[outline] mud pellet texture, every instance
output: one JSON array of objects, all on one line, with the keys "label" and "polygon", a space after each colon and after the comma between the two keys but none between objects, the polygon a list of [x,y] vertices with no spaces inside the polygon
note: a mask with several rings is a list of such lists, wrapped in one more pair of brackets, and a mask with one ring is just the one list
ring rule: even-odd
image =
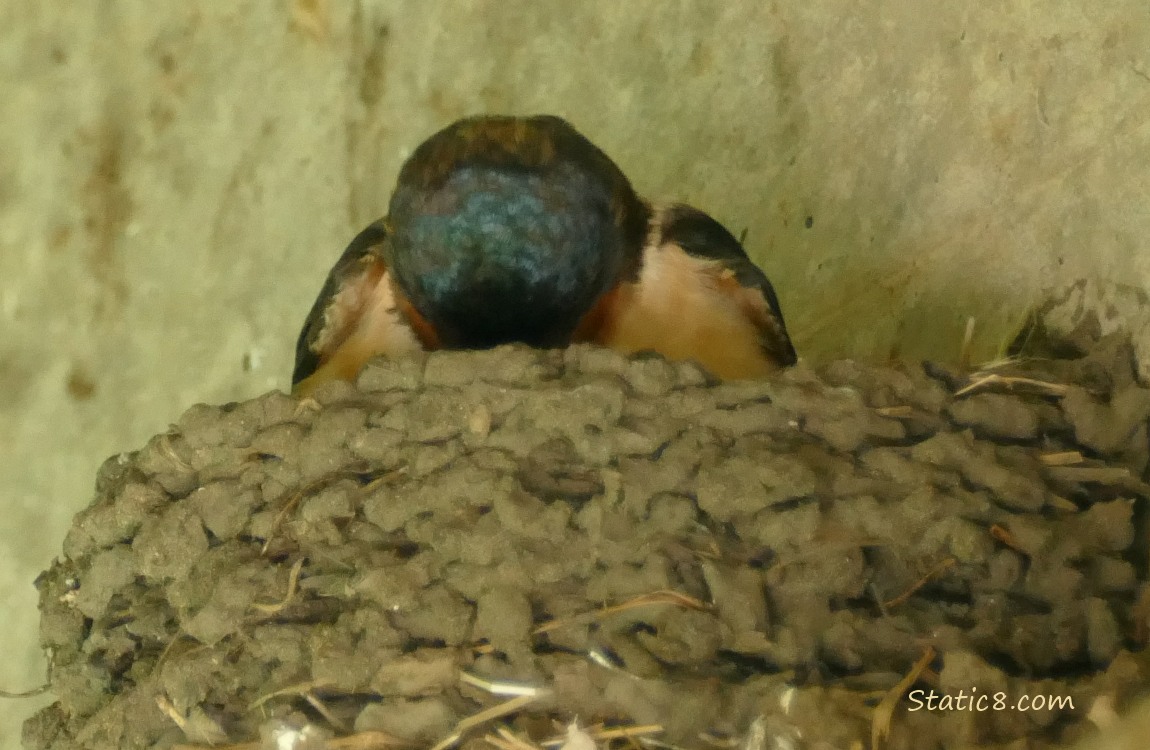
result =
[{"label": "mud pellet texture", "polygon": [[[92,504],[77,516],[61,557],[40,580],[43,646],[50,652],[54,703],[26,723],[25,744],[32,749],[228,746],[303,728],[330,739],[383,731],[418,748],[434,746],[467,718],[509,699],[505,687],[539,692],[497,721],[532,742],[546,741],[576,718],[584,725],[658,724],[654,739],[680,747],[868,747],[879,700],[918,665],[918,677],[895,704],[883,748],[1054,747],[1089,734],[1100,705],[1121,710],[1145,681],[1150,609],[1147,467],[1150,392],[1132,375],[1128,347],[1108,337],[1080,358],[961,374],[933,365],[870,366],[844,360],[815,370],[803,364],[762,381],[720,383],[696,366],[578,346],[561,352],[513,347],[370,364],[357,386],[331,383],[303,404],[275,392],[242,404],[194,407],[139,451],[110,459],[100,470]],[[916,701],[974,695],[1066,697],[1044,712],[913,710]],[[460,742],[472,748],[494,724],[465,730]]]}]

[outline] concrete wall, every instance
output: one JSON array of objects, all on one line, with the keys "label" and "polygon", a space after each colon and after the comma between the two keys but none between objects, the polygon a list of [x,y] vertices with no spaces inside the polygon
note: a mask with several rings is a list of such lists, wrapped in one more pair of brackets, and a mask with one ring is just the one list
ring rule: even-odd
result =
[{"label": "concrete wall", "polygon": [[[95,467],[107,455],[137,447],[194,402],[241,399],[287,383],[295,334],[330,264],[356,230],[381,213],[401,159],[426,136],[458,116],[486,111],[561,113],[617,159],[645,195],[695,202],[740,234],[777,286],[796,343],[806,357],[956,356],[967,316],[977,317],[976,356],[993,357],[1044,289],[1088,275],[1150,289],[1150,6],[1141,0],[1077,4],[1041,0],[924,4],[911,0],[767,2],[458,0],[311,0],[185,4],[106,0],[86,3],[0,3],[0,498],[0,594],[3,600],[0,688],[17,689],[42,681],[32,580],[58,550],[69,518],[89,500]],[[0,747],[15,747],[19,720],[35,707],[24,701],[0,703]]]}]

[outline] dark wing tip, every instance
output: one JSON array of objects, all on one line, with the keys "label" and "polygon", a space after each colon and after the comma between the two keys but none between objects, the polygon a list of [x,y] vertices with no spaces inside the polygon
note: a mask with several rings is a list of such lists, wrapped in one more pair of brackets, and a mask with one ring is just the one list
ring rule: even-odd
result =
[{"label": "dark wing tip", "polygon": [[767,303],[769,319],[763,333],[763,345],[772,358],[784,367],[797,363],[797,354],[786,329],[784,317],[774,289],[764,272],[750,259],[740,242],[721,224],[705,212],[683,204],[673,204],[662,209],[660,228],[663,242],[674,242],[691,256],[720,262],[735,273],[735,278],[742,286],[759,290]]},{"label": "dark wing tip", "polygon": [[363,257],[381,245],[387,236],[385,221],[381,219],[373,223],[359,233],[346,248],[329,273],[319,294],[306,318],[297,340],[295,362],[292,375],[292,386],[295,386],[315,372],[323,362],[323,352],[317,351],[315,344],[324,332],[326,311],[345,281],[349,277]]}]

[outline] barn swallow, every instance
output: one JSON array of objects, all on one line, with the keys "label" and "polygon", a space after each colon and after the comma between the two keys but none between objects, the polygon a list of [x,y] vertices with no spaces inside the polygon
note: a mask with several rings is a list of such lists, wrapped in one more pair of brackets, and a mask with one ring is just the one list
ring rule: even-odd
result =
[{"label": "barn swallow", "polygon": [[655,207],[638,196],[617,164],[558,116],[479,116],[458,121],[425,140],[402,166],[387,214],[356,236],[332,269],[298,337],[292,392],[307,397],[320,383],[335,379],[352,380],[373,356],[401,357],[433,349],[483,349],[514,341],[546,349],[589,341],[627,353],[652,350],[674,360],[694,359],[717,376],[730,379],[756,377],[797,361],[775,293],[764,273],[751,262],[741,244],[723,226],[702,211],[680,204]]}]

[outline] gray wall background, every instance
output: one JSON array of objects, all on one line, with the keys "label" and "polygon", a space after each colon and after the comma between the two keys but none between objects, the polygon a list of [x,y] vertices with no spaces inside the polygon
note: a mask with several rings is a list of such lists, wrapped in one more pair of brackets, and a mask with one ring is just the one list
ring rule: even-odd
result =
[{"label": "gray wall background", "polygon": [[[1045,290],[1082,277],[1150,286],[1150,7],[1142,0],[919,3],[915,0],[702,1],[310,0],[186,4],[108,0],[79,3],[0,3],[0,587],[1,688],[17,690],[43,681],[32,580],[57,552],[72,515],[89,501],[95,469],[105,456],[138,447],[193,403],[242,399],[287,385],[295,334],[328,268],[356,230],[382,213],[400,162],[424,137],[459,116],[481,112],[554,113],[565,116],[616,159],[646,196],[695,202],[740,234],[777,287],[797,346],[806,358],[956,357],[967,317],[976,317],[975,358],[994,357]],[[20,720],[40,704],[26,700],[0,703],[0,747],[17,747]]]}]

